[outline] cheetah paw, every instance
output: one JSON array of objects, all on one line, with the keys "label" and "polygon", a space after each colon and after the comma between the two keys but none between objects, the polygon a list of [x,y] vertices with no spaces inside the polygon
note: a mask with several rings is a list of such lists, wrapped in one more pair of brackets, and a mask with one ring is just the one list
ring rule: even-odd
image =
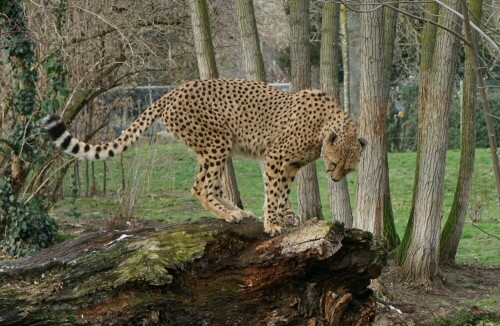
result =
[{"label": "cheetah paw", "polygon": [[242,211],[243,217],[244,218],[253,219],[257,219],[257,215],[256,217],[251,211]]},{"label": "cheetah paw", "polygon": [[283,230],[281,226],[274,224],[265,224],[264,227],[264,231],[272,237],[276,236],[282,233]]},{"label": "cheetah paw", "polygon": [[231,211],[228,217],[224,219],[229,223],[241,223],[241,222],[245,216],[243,211]]}]

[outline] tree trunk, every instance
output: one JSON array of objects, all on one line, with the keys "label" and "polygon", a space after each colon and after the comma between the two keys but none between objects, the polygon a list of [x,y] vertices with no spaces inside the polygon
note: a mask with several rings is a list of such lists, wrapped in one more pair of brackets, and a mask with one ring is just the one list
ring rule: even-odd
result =
[{"label": "tree trunk", "polygon": [[266,81],[266,77],[263,58],[261,50],[254,9],[253,0],[235,0],[235,9],[239,27],[241,38],[246,74],[247,79],[263,81]]},{"label": "tree trunk", "polygon": [[360,106],[359,133],[368,140],[368,145],[363,152],[358,168],[357,196],[353,227],[369,231],[378,236],[383,236],[384,191],[386,150],[386,135],[385,120],[387,108],[387,103],[384,94],[384,15],[383,6],[377,9],[378,5],[369,0],[362,0],[362,10],[367,12],[362,15],[361,26],[361,71],[362,71],[360,87]]},{"label": "tree trunk", "polygon": [[[347,15],[348,50],[349,60],[349,84],[344,86],[349,88],[349,105],[348,109],[352,117],[357,121],[360,114],[360,89],[361,67],[361,58],[360,53],[361,49],[360,44],[361,40],[361,15],[358,11],[348,10]],[[360,0],[354,0],[349,2],[349,8],[356,10],[360,10]]]},{"label": "tree trunk", "polygon": [[[345,5],[341,3],[340,8],[340,25],[341,45],[342,55],[343,77],[343,106],[345,111],[352,113],[350,110],[350,84],[349,51],[349,35],[347,25],[347,9]],[[357,120],[357,116],[352,118]]]},{"label": "tree trunk", "polygon": [[[396,36],[396,30],[398,14],[397,11],[390,8],[384,8],[384,59],[383,74],[384,84],[383,88],[384,92],[384,101],[388,107],[390,100],[390,86],[395,44]],[[400,239],[396,231],[390,191],[389,173],[387,147],[387,136],[386,138],[385,162],[383,169],[383,178],[384,182],[382,186],[384,199],[383,208],[383,233],[388,243],[388,248],[391,250],[397,247],[400,243]],[[398,2],[393,5],[398,8]]]},{"label": "tree trunk", "polygon": [[[431,283],[438,274],[439,266],[439,252],[440,232],[443,197],[443,189],[448,125],[451,102],[452,89],[457,59],[457,40],[455,36],[445,30],[439,29],[437,33],[431,65],[434,69],[430,70],[429,84],[427,90],[427,96],[420,99],[419,124],[419,165],[414,204],[412,236],[402,268],[402,276],[406,281],[425,284]],[[458,31],[459,22],[457,16],[447,10],[440,9],[440,23],[454,31]],[[453,8],[458,8],[458,0],[451,0],[446,3]]]},{"label": "tree trunk", "polygon": [[[264,63],[262,53],[260,46],[260,41],[256,21],[253,0],[235,0],[235,8],[241,39],[244,60],[246,73],[246,78],[250,80],[266,81],[266,76]],[[259,162],[263,183],[265,183],[265,166],[264,162]]]},{"label": "tree trunk", "polygon": [[[419,97],[418,116],[420,120],[423,116],[425,107],[424,105],[427,101],[427,97],[430,77],[432,70],[432,63],[436,37],[437,27],[433,24],[424,24],[422,36],[421,53],[421,59],[419,72],[420,76]],[[399,265],[403,264],[407,256],[407,252],[411,242],[414,224],[414,218],[416,194],[420,168],[420,148],[422,134],[418,128],[417,133],[417,143],[416,164],[414,180],[412,203],[410,214],[403,238],[398,250],[397,259]],[[437,16],[439,12],[437,3],[431,2],[425,6],[425,19],[437,22]]]},{"label": "tree trunk", "polygon": [[[297,92],[304,89],[310,88],[311,82],[310,48],[309,41],[309,0],[290,0],[291,53],[292,92]],[[299,216],[303,221],[314,217],[323,218],[315,163],[313,162],[301,168],[296,178],[297,187],[298,209]]]},{"label": "tree trunk", "polygon": [[[334,99],[340,106],[340,92],[338,80],[339,52],[340,53],[339,39],[340,5],[331,1],[328,1],[323,3],[322,14],[321,49],[320,50],[320,83],[321,89]],[[328,178],[330,212],[332,220],[340,221],[348,227],[352,227],[352,213],[347,183],[345,178],[340,182],[335,182]]]},{"label": "tree trunk", "polygon": [[[215,78],[219,78],[215,57],[214,46],[212,40],[207,4],[206,0],[189,0],[190,4],[192,24],[194,40],[198,63],[200,78],[204,79]],[[222,175],[222,183],[225,190],[225,194],[227,198],[241,208],[243,207],[238,188],[231,157],[226,160],[224,172]]]},{"label": "tree trunk", "polygon": [[198,64],[199,73],[201,79],[218,78],[219,75],[216,63],[215,56],[214,47],[212,39],[209,18],[208,9],[206,0],[189,0],[190,6],[193,34],[195,47]]},{"label": "tree trunk", "polygon": [[366,325],[374,316],[375,304],[372,292],[366,288],[371,280],[379,276],[385,256],[382,246],[373,240],[370,233],[352,229],[344,229],[341,224],[328,225],[320,221],[309,221],[304,227],[271,239],[264,234],[262,224],[254,220],[245,220],[241,225],[229,224],[211,218],[193,223],[176,225],[159,229],[154,228],[131,231],[103,231],[59,244],[24,259],[7,263],[0,263],[0,325],[26,325],[30,324],[57,325],[80,324],[125,325]]},{"label": "tree trunk", "polygon": [[[441,234],[440,251],[441,264],[449,264],[454,263],[456,254],[468,209],[474,166],[475,150],[476,96],[476,87],[475,70],[472,55],[474,55],[469,47],[465,47],[465,61],[463,85],[463,92],[461,114],[461,145],[460,164],[458,178],[453,203],[446,223]],[[471,15],[477,26],[482,14],[482,0],[470,0],[470,7]],[[477,40],[477,32],[472,36]]]}]

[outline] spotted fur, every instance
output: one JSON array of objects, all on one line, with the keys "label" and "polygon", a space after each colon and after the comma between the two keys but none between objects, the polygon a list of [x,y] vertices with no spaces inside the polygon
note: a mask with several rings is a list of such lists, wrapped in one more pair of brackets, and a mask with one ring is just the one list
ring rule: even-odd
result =
[{"label": "spotted fur", "polygon": [[288,197],[293,180],[300,168],[322,156],[326,165],[326,172],[334,181],[338,181],[355,168],[366,141],[358,136],[353,122],[332,99],[319,90],[306,90],[293,94],[283,92],[261,82],[232,79],[211,79],[190,81],[169,92],[145,110],[118,139],[101,145],[91,145],[74,138],[67,130],[59,117],[51,116],[44,119],[43,125],[56,144],[67,153],[80,159],[103,160],[121,153],[133,144],[155,119],[161,118],[170,132],[180,139],[197,154],[198,170],[192,192],[206,209],[228,222],[240,222],[243,218],[254,216],[251,212],[243,211],[227,199],[222,191],[221,176],[227,158],[235,154],[242,154],[265,161],[265,185],[264,230],[271,235],[279,234],[291,213]]}]

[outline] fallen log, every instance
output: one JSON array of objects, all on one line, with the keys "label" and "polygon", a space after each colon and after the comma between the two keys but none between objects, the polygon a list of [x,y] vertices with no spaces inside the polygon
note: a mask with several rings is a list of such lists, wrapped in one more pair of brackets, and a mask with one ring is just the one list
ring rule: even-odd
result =
[{"label": "fallen log", "polygon": [[258,221],[247,220],[238,226],[211,219],[203,219],[196,222],[155,229],[98,232],[59,244],[20,260],[0,264],[0,325],[68,325],[73,324],[126,325],[365,325],[374,317],[375,303],[372,293],[367,288],[371,280],[379,276],[385,257],[382,245],[373,240],[370,233],[354,229],[344,229],[343,224],[312,221],[301,227],[274,238],[269,238]]}]

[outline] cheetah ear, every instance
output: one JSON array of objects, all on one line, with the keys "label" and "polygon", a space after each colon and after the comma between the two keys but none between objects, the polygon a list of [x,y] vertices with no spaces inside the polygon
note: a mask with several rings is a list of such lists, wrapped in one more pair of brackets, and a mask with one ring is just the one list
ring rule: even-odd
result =
[{"label": "cheetah ear", "polygon": [[358,140],[362,148],[362,150],[366,147],[367,143],[366,139],[362,138],[358,138]]},{"label": "cheetah ear", "polygon": [[331,132],[328,137],[328,141],[332,143],[337,139],[337,134],[335,132]]}]

